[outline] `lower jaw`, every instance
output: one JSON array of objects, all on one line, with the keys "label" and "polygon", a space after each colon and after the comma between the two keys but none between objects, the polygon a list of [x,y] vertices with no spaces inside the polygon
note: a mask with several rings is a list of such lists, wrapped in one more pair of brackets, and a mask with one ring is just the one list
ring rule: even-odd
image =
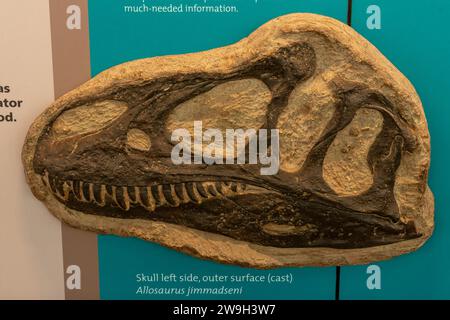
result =
[{"label": "lower jaw", "polygon": [[[433,226],[425,226],[419,223],[420,235],[412,239],[398,239],[389,243],[374,244],[370,247],[366,246],[344,247],[323,245],[319,246],[288,246],[276,248],[272,245],[254,245],[225,236],[199,231],[190,227],[185,228],[173,223],[155,222],[151,220],[135,219],[120,219],[96,216],[87,212],[83,212],[66,208],[50,194],[44,192],[42,196],[50,211],[65,223],[73,227],[103,234],[110,234],[125,237],[134,237],[161,245],[199,258],[221,263],[261,269],[271,269],[283,267],[295,267],[340,266],[371,263],[388,259],[417,250],[429,239],[433,230]],[[422,207],[420,213],[432,216],[431,205]],[[425,201],[428,205],[433,199],[429,191]]]},{"label": "lower jaw", "polygon": [[[126,220],[134,220],[138,219],[163,222],[216,234],[220,234],[238,240],[264,246],[284,248],[303,248],[324,247],[344,249],[362,248],[393,243],[409,239],[410,237],[399,234],[386,235],[382,237],[366,237],[372,230],[366,226],[359,226],[365,229],[365,232],[344,237],[332,231],[332,225],[325,229],[319,230],[310,222],[292,222],[289,217],[278,217],[271,215],[271,210],[264,211],[269,205],[260,201],[258,210],[249,210],[239,206],[241,202],[238,196],[232,196],[228,198],[207,200],[201,204],[188,203],[182,204],[177,207],[162,206],[151,212],[139,206],[131,206],[125,215],[121,208],[114,207],[104,208],[100,211],[98,207],[88,203],[80,203],[70,200],[62,203],[67,207],[86,214],[93,215],[106,219],[111,218],[121,219],[126,227]],[[249,194],[252,198],[257,199],[258,194]],[[274,226],[279,230],[274,231]]]},{"label": "lower jaw", "polygon": [[410,239],[421,235],[409,235],[405,232],[388,233],[376,235],[377,227],[361,223],[351,227],[345,226],[346,221],[332,221],[333,217],[327,221],[314,212],[307,214],[293,205],[283,195],[260,188],[235,182],[196,182],[138,187],[108,186],[85,182],[63,181],[46,173],[41,178],[44,184],[57,200],[69,208],[92,215],[124,219],[141,219],[165,222],[222,235],[228,236],[234,239],[270,247],[291,248],[324,247],[345,249],[362,248],[393,243]]}]

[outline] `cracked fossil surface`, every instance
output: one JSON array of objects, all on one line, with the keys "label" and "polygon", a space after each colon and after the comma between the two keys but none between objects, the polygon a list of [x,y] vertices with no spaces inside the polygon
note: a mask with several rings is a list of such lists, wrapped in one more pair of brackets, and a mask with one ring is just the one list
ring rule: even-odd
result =
[{"label": "cracked fossil surface", "polygon": [[[35,120],[28,133],[22,154],[27,180],[35,196],[42,201],[55,216],[75,227],[96,232],[139,237],[196,256],[221,262],[261,268],[297,266],[361,264],[389,258],[418,249],[431,235],[433,228],[433,197],[427,185],[430,151],[429,132],[420,100],[411,84],[381,53],[352,29],[334,19],[311,14],[291,14],[270,21],[236,44],[203,52],[137,60],[113,67],[60,98]],[[173,145],[169,136],[175,128],[190,128],[199,119],[205,128],[279,129],[280,169],[276,175],[260,175],[260,164],[208,164],[173,165],[170,156]]]}]

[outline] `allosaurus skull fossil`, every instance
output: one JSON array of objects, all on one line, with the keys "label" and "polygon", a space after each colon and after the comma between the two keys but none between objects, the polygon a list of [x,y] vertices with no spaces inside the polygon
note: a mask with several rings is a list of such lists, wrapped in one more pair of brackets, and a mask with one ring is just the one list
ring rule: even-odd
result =
[{"label": "allosaurus skull fossil", "polygon": [[[431,234],[433,227],[433,199],[427,184],[430,151],[428,130],[420,100],[408,80],[369,43],[349,27],[333,19],[311,14],[292,14],[272,20],[238,43],[225,47],[197,53],[137,60],[113,67],[57,100],[31,126],[23,150],[23,158],[27,179],[35,195],[59,218],[72,226],[97,232],[139,237],[197,256],[222,262],[262,268],[295,265],[339,265],[364,263],[388,258],[417,249]],[[170,133],[180,127],[192,132],[194,121],[202,121],[203,128],[230,129],[279,129],[279,171],[273,175],[260,175],[261,163],[174,164],[170,156],[174,146]],[[224,148],[235,148],[227,143]]]}]

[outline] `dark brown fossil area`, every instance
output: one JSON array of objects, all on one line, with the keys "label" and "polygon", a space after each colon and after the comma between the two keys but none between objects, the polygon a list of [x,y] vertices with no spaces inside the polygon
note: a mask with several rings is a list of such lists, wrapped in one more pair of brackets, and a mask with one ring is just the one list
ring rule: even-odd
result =
[{"label": "dark brown fossil area", "polygon": [[[420,100],[408,80],[364,39],[340,22],[324,17],[306,14],[293,14],[271,21],[237,44],[200,53],[144,59],[113,67],[56,101],[31,127],[24,146],[23,159],[28,180],[34,193],[59,218],[73,226],[98,232],[140,237],[198,256],[224,262],[264,268],[291,265],[346,265],[384,259],[416,249],[431,235],[433,224],[433,197],[427,185],[429,158],[429,136]],[[279,130],[279,170],[274,175],[261,175],[262,164],[214,163],[174,164],[170,155],[176,144],[171,136],[175,129],[184,128],[191,132],[194,121],[202,121],[204,129]],[[250,157],[251,149],[248,143],[245,148],[246,160]],[[268,137],[268,148],[278,148]]]},{"label": "dark brown fossil area", "polygon": [[[60,200],[69,207],[86,213],[127,219],[138,218],[164,221],[216,233],[259,244],[281,247],[302,247],[323,246],[339,248],[364,247],[395,242],[419,236],[413,224],[401,223],[393,194],[394,174],[399,164],[402,148],[414,148],[414,140],[402,125],[402,121],[389,103],[381,94],[349,84],[334,90],[339,106],[327,128],[310,152],[300,172],[295,174],[281,173],[274,177],[260,176],[254,165],[186,165],[182,167],[171,164],[170,153],[172,147],[166,127],[168,117],[177,106],[225,82],[246,79],[259,79],[269,88],[272,95],[263,129],[275,129],[280,112],[286,107],[289,96],[298,83],[306,80],[314,73],[316,61],[313,49],[305,43],[280,49],[276,54],[229,74],[193,74],[160,79],[132,87],[118,87],[101,95],[76,102],[70,109],[106,101],[119,101],[128,105],[128,110],[108,127],[95,133],[71,138],[55,144],[48,130],[40,137],[34,162],[35,172],[43,176],[45,183]],[[384,121],[383,128],[369,152],[368,161],[373,170],[374,184],[363,194],[338,201],[322,178],[322,168],[325,155],[336,134],[349,124],[361,106],[368,106],[382,112]],[[131,129],[140,129],[153,141],[149,151],[131,151],[127,149],[127,132]],[[300,182],[291,186],[296,177]]]}]

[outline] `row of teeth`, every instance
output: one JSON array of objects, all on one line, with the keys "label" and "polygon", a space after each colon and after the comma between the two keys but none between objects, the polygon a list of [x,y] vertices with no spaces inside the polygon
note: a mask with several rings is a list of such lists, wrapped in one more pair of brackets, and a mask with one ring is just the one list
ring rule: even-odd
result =
[{"label": "row of teeth", "polygon": [[176,207],[184,203],[194,203],[199,204],[206,200],[214,198],[239,194],[245,191],[247,185],[236,182],[193,182],[146,186],[111,186],[103,184],[99,184],[68,180],[64,181],[52,176],[47,171],[41,177],[44,184],[56,197],[65,202],[68,201],[71,195],[79,202],[92,203],[101,207],[108,205],[127,211],[133,206],[140,206],[151,212],[157,207],[165,206]]}]

